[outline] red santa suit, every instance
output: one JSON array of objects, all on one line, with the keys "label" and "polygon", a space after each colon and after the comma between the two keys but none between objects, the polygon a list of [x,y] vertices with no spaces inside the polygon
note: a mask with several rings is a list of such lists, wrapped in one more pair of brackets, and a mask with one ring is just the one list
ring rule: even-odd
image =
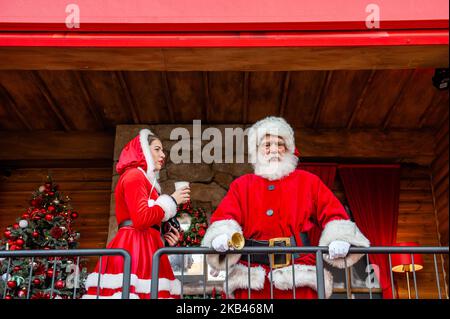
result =
[{"label": "red santa suit", "polygon": [[[131,270],[130,299],[150,299],[152,261],[153,253],[164,246],[159,228],[162,222],[176,215],[177,204],[169,195],[160,195],[160,188],[154,172],[154,164],[151,155],[148,140],[148,136],[152,134],[148,129],[143,129],[139,135],[128,143],[122,151],[116,169],[120,176],[115,191],[116,216],[118,225],[126,220],[131,220],[132,226],[120,227],[116,235],[107,246],[107,248],[121,248],[127,250],[131,256]],[[100,288],[100,299],[121,298],[122,294],[123,266],[123,259],[118,256],[111,256],[102,258],[102,269],[99,270],[100,263],[97,264],[95,271],[88,276],[86,283],[87,294],[83,295],[83,299],[95,299],[97,292],[98,274],[101,273]],[[179,281],[175,278],[167,255],[163,255],[160,262],[159,293],[159,298],[178,298],[181,290]]]},{"label": "red santa suit", "polygon": [[[317,176],[305,171],[296,169],[298,158],[293,155],[295,149],[293,131],[283,119],[271,117],[254,124],[258,131],[250,130],[248,143],[254,143],[267,134],[282,136],[286,144],[288,161],[274,173],[266,174],[256,168],[255,173],[242,176],[231,183],[229,191],[212,216],[210,225],[201,244],[208,248],[217,236],[224,233],[230,236],[237,231],[247,239],[266,241],[273,238],[294,236],[297,246],[303,246],[300,232],[308,232],[314,223],[323,229],[318,246],[327,246],[334,240],[346,241],[355,246],[369,247],[370,243],[349,218],[345,210],[339,201]],[[293,298],[293,277],[291,265],[273,270],[271,279],[270,274],[270,265],[250,262],[251,298],[269,299],[271,295],[271,280],[273,285],[273,298]],[[314,254],[301,254],[294,260],[295,276],[296,298],[317,298],[317,286]],[[228,286],[229,298],[248,298],[248,280],[247,255],[232,254],[228,256],[229,275]],[[215,270],[225,270],[225,261],[222,255],[207,255],[207,261]],[[325,269],[325,294],[328,299],[332,292],[332,275]],[[331,260],[324,254],[324,260],[337,267],[345,268],[344,258]],[[353,254],[346,257],[347,266],[354,264],[362,256]],[[249,145],[249,155],[255,157],[255,150]]]}]

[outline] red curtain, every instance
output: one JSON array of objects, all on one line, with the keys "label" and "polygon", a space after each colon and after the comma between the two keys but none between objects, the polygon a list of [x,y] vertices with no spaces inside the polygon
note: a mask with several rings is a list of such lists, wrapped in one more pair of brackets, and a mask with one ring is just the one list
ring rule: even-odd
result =
[{"label": "red curtain", "polygon": [[[363,233],[370,241],[372,246],[392,246],[396,241],[399,205],[400,179],[400,165],[338,165],[339,173],[342,180],[346,196],[355,222]],[[392,298],[392,292],[390,278],[390,273],[388,255],[384,254],[370,254],[369,257],[371,263],[379,266],[380,271],[379,276],[380,285],[383,291],[383,298]]]},{"label": "red curtain", "polygon": [[[327,187],[333,190],[336,173],[337,164],[327,163],[300,163],[298,168],[309,172],[318,176]],[[308,236],[312,247],[318,245],[321,233],[321,229],[315,223],[309,226],[312,227],[310,231],[308,231]]]}]

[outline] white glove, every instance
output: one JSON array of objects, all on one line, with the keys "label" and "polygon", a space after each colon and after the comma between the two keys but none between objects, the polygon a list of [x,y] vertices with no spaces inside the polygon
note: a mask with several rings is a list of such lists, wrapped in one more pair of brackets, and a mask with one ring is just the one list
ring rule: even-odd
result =
[{"label": "white glove", "polygon": [[225,252],[230,248],[228,244],[229,238],[230,237],[226,234],[221,234],[214,238],[211,244],[214,250],[218,251],[219,252]]},{"label": "white glove", "polygon": [[332,241],[329,245],[329,258],[332,259],[341,258],[345,257],[348,253],[350,247],[350,243],[349,243],[345,241],[338,240],[334,240],[336,241]]}]

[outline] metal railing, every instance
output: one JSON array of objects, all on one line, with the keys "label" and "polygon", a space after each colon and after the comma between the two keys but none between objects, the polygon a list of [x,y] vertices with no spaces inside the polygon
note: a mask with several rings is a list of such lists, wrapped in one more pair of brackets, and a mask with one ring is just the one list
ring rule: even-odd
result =
[{"label": "metal railing", "polygon": [[[33,262],[36,257],[77,257],[76,267],[78,268],[80,264],[80,257],[88,257],[97,256],[100,258],[99,269],[102,269],[102,256],[123,256],[123,262],[122,299],[129,299],[130,289],[131,267],[131,257],[127,250],[121,249],[74,249],[72,250],[38,250],[4,251],[0,250],[0,258],[8,258],[6,275],[10,273],[11,263],[13,258],[24,258],[31,257],[27,295],[26,299],[30,299],[31,283],[33,276]],[[50,298],[52,298],[54,291],[57,260],[53,258],[53,272],[51,284]],[[98,274],[97,293],[96,297],[99,298],[100,281],[102,274]],[[4,293],[0,298],[6,299],[7,285],[7,280],[4,280]],[[77,285],[74,285],[74,291],[73,295],[75,298],[77,290]]]},{"label": "metal railing", "polygon": [[[12,259],[31,257],[27,297],[29,299],[31,281],[33,274],[33,259],[37,257],[77,257],[77,268],[81,257],[100,256],[99,270],[102,268],[102,256],[123,256],[122,299],[128,299],[130,295],[131,263],[131,256],[125,249],[75,249],[73,250],[39,250],[17,251],[0,251],[0,258],[7,258],[7,275],[10,271]],[[316,257],[316,266],[317,294],[319,299],[325,299],[325,286],[324,261],[323,254],[328,254],[328,247],[250,247],[235,251],[228,251],[222,254],[227,255],[225,259],[225,273],[224,292],[229,295],[229,279],[228,254],[239,254],[249,262],[251,254],[286,254],[313,253]],[[369,265],[369,254],[388,254],[390,273],[390,283],[395,299],[395,285],[392,270],[391,254],[411,254],[413,279],[415,290],[415,298],[419,298],[417,287],[417,281],[413,254],[432,254],[435,269],[436,283],[439,299],[442,298],[437,258],[437,254],[449,255],[449,247],[394,247],[377,247],[361,248],[351,247],[348,254],[364,254]],[[199,255],[218,254],[214,249],[196,247],[192,248],[186,247],[166,247],[158,250],[153,257],[152,278],[159,278],[160,260],[163,255],[183,255],[183,262],[186,254],[191,254]],[[158,299],[158,288],[159,280],[151,280],[150,295],[152,299]],[[53,261],[53,271],[50,296],[53,296],[57,261],[56,258]],[[251,297],[251,284],[250,267],[248,267],[248,296]],[[181,269],[181,298],[183,298],[184,277],[184,267]],[[295,288],[295,266],[292,262],[292,269],[292,287]],[[100,273],[97,279],[97,298],[99,298],[100,283],[102,274]],[[274,298],[274,283],[270,280],[270,298]],[[203,281],[203,293],[206,297],[206,277]],[[4,280],[5,289],[2,298],[6,298],[6,289],[7,280]],[[369,295],[372,300],[373,294],[371,286],[369,286]],[[77,287],[75,284],[74,289],[74,296],[76,295]],[[273,270],[270,266],[270,277],[271,279]],[[295,289],[293,289],[293,297],[295,300]],[[347,280],[347,272],[344,272]]]},{"label": "metal railing", "polygon": [[[229,294],[229,289],[228,281],[229,279],[228,254],[240,254],[243,256],[247,255],[248,261],[251,254],[287,254],[312,253],[316,255],[316,266],[317,294],[319,299],[325,299],[324,266],[324,261],[323,254],[328,254],[328,247],[320,247],[250,247],[239,250],[229,251],[220,254],[226,254],[225,267],[225,294]],[[392,270],[392,265],[391,254],[411,254],[412,260],[413,277],[415,289],[416,298],[418,298],[416,271],[414,265],[414,254],[433,254],[437,288],[439,299],[442,299],[438,267],[436,258],[436,254],[449,254],[449,247],[373,247],[365,248],[351,247],[348,254],[365,254],[367,259],[367,264],[370,264],[369,259],[369,254],[388,254],[390,273],[390,280],[393,296],[395,299],[395,287]],[[183,255],[183,261],[186,254],[204,255],[213,254],[218,254],[215,250],[208,248],[166,247],[158,250],[153,257],[152,278],[159,278],[160,259],[162,255]],[[151,280],[151,299],[157,299],[158,295],[158,280]],[[250,268],[248,265],[248,296],[251,297],[250,272]],[[184,274],[182,270],[181,291],[181,298],[183,298]],[[295,288],[295,272],[294,263],[292,263],[293,285]],[[270,294],[272,300],[273,298],[273,281],[270,279]],[[369,285],[369,294],[371,300],[373,297],[372,289]],[[206,291],[206,279],[203,282],[203,291]],[[270,265],[270,277],[271,279],[273,270]],[[295,300],[295,289],[293,289],[293,296]],[[349,295],[347,290],[347,296]]]}]

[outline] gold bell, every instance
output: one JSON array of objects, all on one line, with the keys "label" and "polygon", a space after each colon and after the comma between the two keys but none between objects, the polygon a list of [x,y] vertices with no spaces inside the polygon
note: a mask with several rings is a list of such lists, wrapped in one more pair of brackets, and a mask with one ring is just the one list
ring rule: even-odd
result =
[{"label": "gold bell", "polygon": [[235,232],[232,236],[230,240],[228,241],[228,245],[229,247],[233,247],[234,249],[239,250],[243,248],[245,244],[245,239],[241,233],[237,232]]}]

